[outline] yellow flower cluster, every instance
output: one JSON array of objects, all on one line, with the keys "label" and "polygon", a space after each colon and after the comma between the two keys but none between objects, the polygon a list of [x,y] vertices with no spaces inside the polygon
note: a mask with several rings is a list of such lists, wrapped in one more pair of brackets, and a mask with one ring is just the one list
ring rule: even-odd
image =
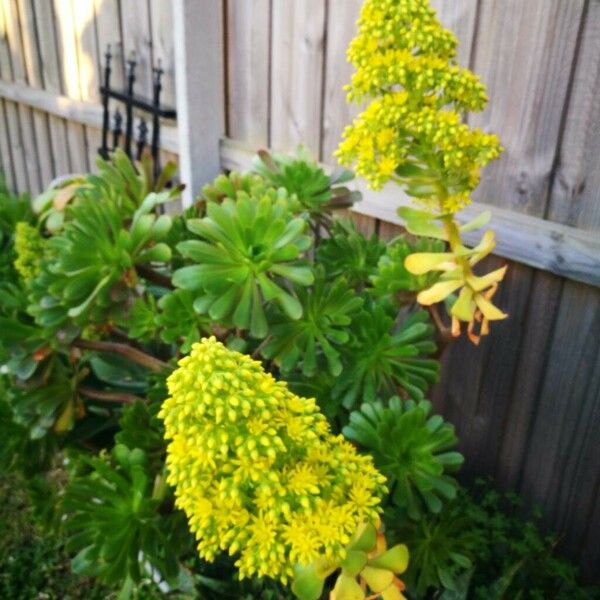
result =
[{"label": "yellow flower cluster", "polygon": [[[445,191],[442,212],[455,212],[470,201],[470,192],[479,184],[479,170],[502,152],[497,137],[472,128],[461,122],[461,110],[481,111],[487,102],[485,87],[473,73],[456,65],[455,58],[457,41],[454,34],[441,26],[427,0],[365,0],[358,23],[359,33],[349,46],[348,57],[357,69],[348,88],[348,100],[362,102],[370,98],[371,102],[352,124],[346,128],[337,155],[342,164],[356,164],[356,173],[366,178],[375,190],[390,180],[409,184],[411,179],[402,175],[402,167],[412,167],[411,178],[420,175],[420,184],[440,184]],[[422,199],[424,195],[417,192],[417,197]],[[433,188],[429,195],[434,200]]]},{"label": "yellow flower cluster", "polygon": [[204,559],[211,561],[219,551],[227,550],[230,555],[239,555],[236,563],[241,578],[257,575],[277,578],[285,582],[291,578],[295,564],[307,565],[320,556],[335,560],[343,559],[346,546],[359,525],[377,519],[380,499],[385,492],[385,479],[374,467],[370,456],[359,456],[353,447],[340,436],[334,436],[314,400],[298,397],[262,369],[261,363],[228,349],[212,336],[194,345],[191,354],[179,361],[179,367],[168,379],[169,398],[164,402],[160,414],[166,426],[168,482],[175,487],[177,506],[185,511],[191,529],[198,541],[198,551]]},{"label": "yellow flower cluster", "polygon": [[42,256],[43,248],[43,240],[39,232],[36,228],[25,222],[17,222],[15,230],[15,238],[14,245],[17,256],[14,262],[15,268],[26,283],[34,278],[39,272],[39,262]]}]

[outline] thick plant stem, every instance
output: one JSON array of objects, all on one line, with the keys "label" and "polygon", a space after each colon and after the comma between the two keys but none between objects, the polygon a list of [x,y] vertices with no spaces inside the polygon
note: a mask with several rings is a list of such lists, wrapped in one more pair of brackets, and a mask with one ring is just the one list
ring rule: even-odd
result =
[{"label": "thick plant stem", "polygon": [[170,277],[162,274],[155,271],[151,268],[145,265],[136,265],[136,271],[139,276],[160,286],[169,289],[174,289],[174,286],[172,285]]},{"label": "thick plant stem", "polygon": [[77,348],[102,352],[121,354],[134,362],[143,366],[155,372],[160,373],[171,369],[170,365],[142,351],[122,343],[88,340],[76,340],[73,345]]},{"label": "thick plant stem", "polygon": [[80,385],[76,388],[78,393],[88,398],[109,402],[124,403],[128,404],[133,403],[139,400],[144,401],[140,398],[132,394],[117,392],[111,392],[98,390]]}]

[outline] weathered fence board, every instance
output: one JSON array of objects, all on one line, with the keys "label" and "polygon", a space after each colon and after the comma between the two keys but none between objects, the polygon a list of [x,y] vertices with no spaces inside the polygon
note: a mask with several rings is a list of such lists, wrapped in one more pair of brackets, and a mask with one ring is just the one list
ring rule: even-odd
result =
[{"label": "weathered fence board", "polygon": [[[18,0],[16,5],[18,9],[20,27],[16,29],[19,34],[14,38],[21,43],[22,53],[17,52],[17,63],[22,71],[21,82],[36,88],[42,87],[41,76],[41,70],[39,62],[39,55],[35,38],[35,17],[31,0]],[[38,178],[40,189],[53,178],[53,155],[49,137],[50,133],[47,115],[40,111],[34,109],[32,112],[39,170]]]},{"label": "weathered fence board", "polygon": [[324,58],[325,17],[326,3],[321,0],[290,0],[283,2],[277,0],[273,2],[272,27],[271,34],[272,38],[271,111],[270,133],[271,145],[278,150],[294,151],[299,144],[304,144],[313,154],[318,155],[321,141],[322,77]]},{"label": "weathered fence board", "polygon": [[269,128],[270,88],[268,84],[271,66],[270,47],[270,32],[271,4],[270,0],[230,0],[227,4],[227,53],[228,91],[227,132],[230,137],[246,142],[256,147],[269,145]]},{"label": "weathered fence board", "polygon": [[[36,23],[36,27],[33,37],[37,43],[37,51],[40,61],[42,88],[47,92],[53,94],[62,94],[62,78],[55,32],[53,4],[47,0],[34,0],[34,7]],[[65,120],[59,117],[49,114],[50,137],[54,167],[53,178],[59,175],[72,172],[68,151],[67,124]]]}]

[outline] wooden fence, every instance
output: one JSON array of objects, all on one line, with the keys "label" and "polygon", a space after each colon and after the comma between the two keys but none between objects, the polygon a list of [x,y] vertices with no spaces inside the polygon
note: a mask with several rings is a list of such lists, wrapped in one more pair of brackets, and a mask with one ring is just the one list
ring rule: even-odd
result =
[{"label": "wooden fence", "polygon": [[[600,110],[600,0],[434,0],[443,21],[460,35],[460,61],[474,69],[488,85],[491,103],[484,113],[470,117],[470,122],[499,133],[506,150],[502,158],[486,170],[472,213],[491,206],[499,242],[494,264],[509,261],[510,270],[498,303],[511,314],[478,349],[462,339],[445,352],[442,379],[432,394],[438,409],[455,424],[467,459],[465,475],[492,474],[503,488],[517,490],[530,502],[544,506],[549,524],[563,534],[562,547],[580,561],[589,578],[600,571],[600,434]],[[354,114],[341,89],[351,73],[344,57],[361,1],[357,0],[15,0],[0,0],[0,165],[13,189],[38,191],[56,175],[89,169],[97,148],[101,114],[98,102],[100,59],[107,43],[121,52],[116,76],[122,76],[122,58],[134,50],[141,67],[140,92],[149,94],[149,66],[160,57],[165,72],[165,102],[177,103],[180,127],[163,129],[163,149],[180,155],[184,180],[195,190],[220,168],[245,168],[253,149],[262,146],[291,151],[301,142],[325,163],[330,163],[342,129]],[[394,207],[405,201],[394,189],[379,194],[367,193],[355,216],[363,229],[391,238],[400,230]]]}]

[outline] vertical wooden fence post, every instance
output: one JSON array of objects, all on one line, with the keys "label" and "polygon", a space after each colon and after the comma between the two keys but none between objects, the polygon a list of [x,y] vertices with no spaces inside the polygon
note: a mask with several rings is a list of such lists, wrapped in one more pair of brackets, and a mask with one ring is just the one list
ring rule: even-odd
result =
[{"label": "vertical wooden fence post", "polygon": [[186,186],[183,199],[184,206],[189,206],[203,184],[214,178],[220,172],[219,141],[225,130],[224,58],[223,54],[224,30],[222,0],[175,0],[173,17],[175,50],[177,114],[179,141],[180,177]]}]

